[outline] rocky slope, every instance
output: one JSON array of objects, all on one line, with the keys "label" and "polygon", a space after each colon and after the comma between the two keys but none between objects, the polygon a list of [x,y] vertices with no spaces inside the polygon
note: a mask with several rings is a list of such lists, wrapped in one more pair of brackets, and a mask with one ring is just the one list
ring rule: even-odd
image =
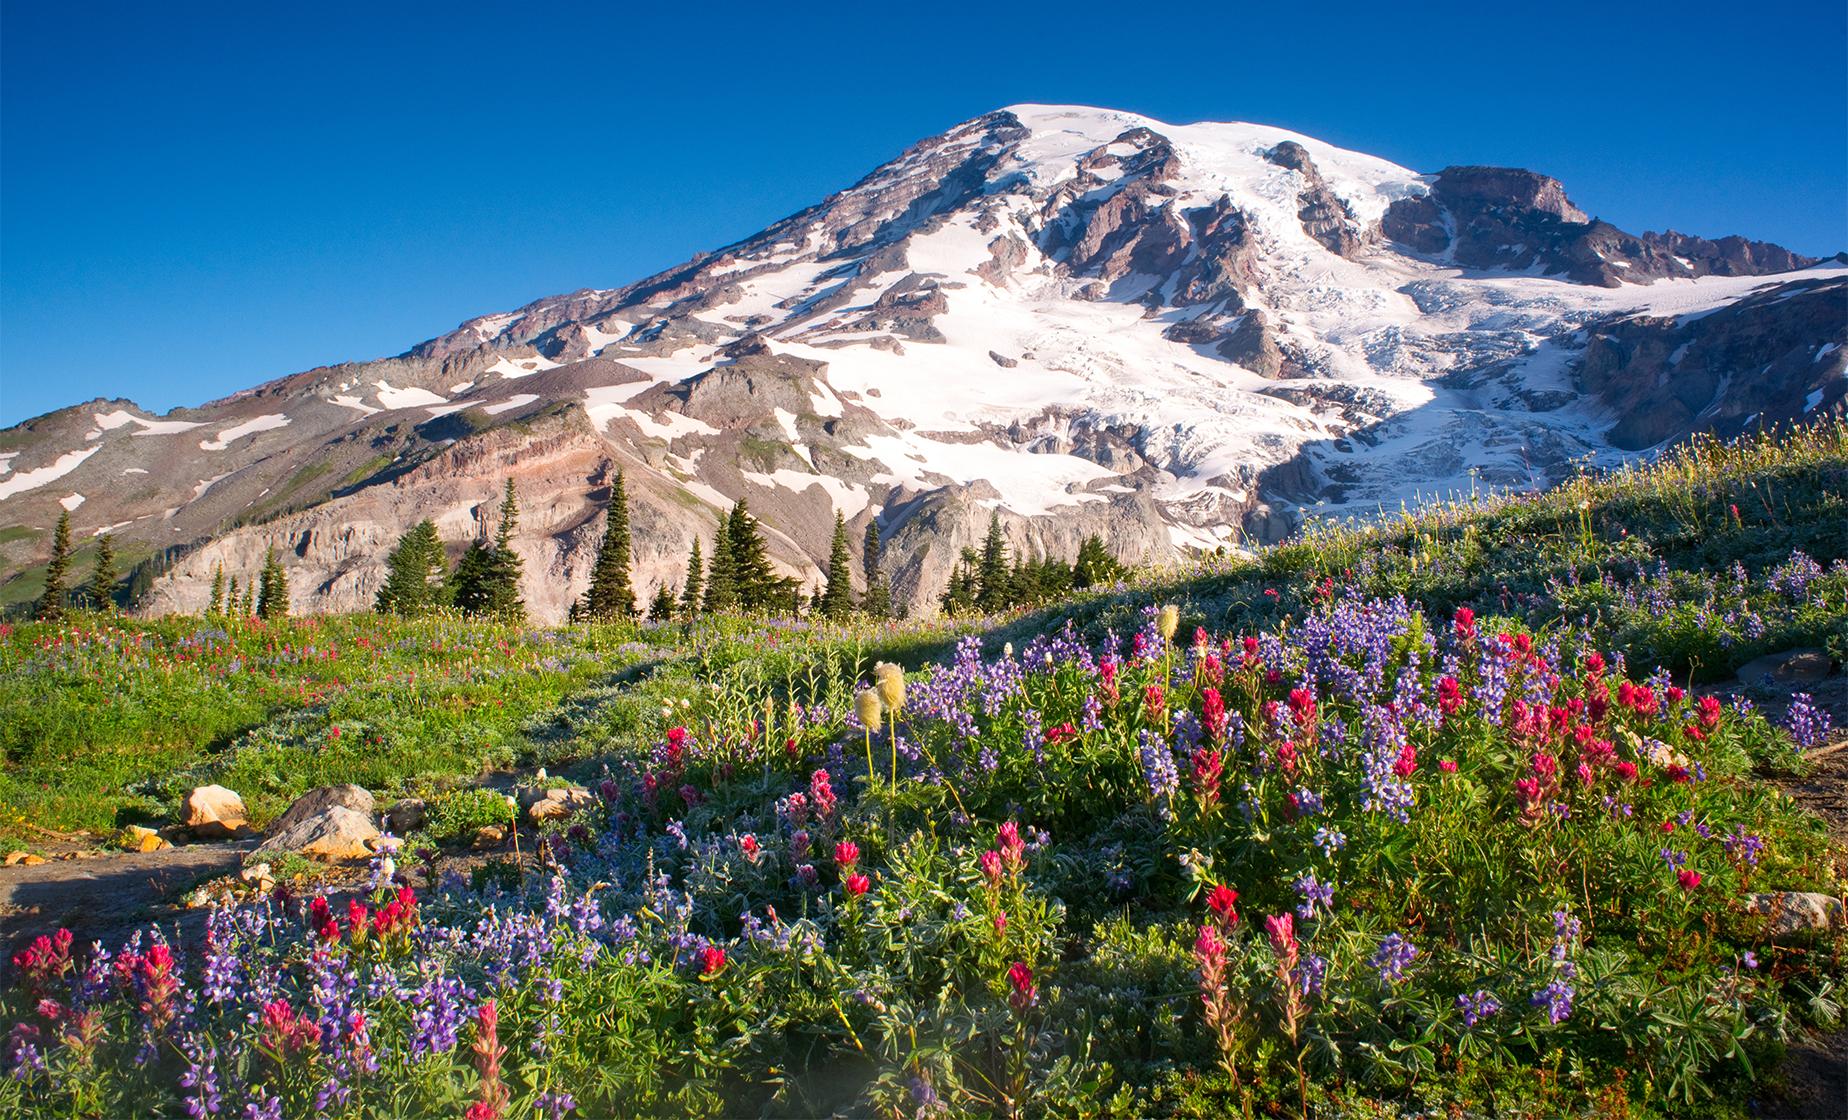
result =
[{"label": "rocky slope", "polygon": [[1098,531],[1129,561],[1281,537],[1309,510],[1361,513],[1420,491],[1549,484],[1579,460],[1609,464],[1704,428],[1725,434],[1843,407],[1848,267],[1746,239],[1625,232],[1581,212],[1557,181],[1525,170],[1456,166],[1428,176],[1278,129],[1244,124],[1169,125],[1123,112],[1016,105],[922,141],[850,188],[745,240],[620,289],[575,292],[475,320],[394,358],[316,369],[158,418],[123,400],[86,402],[0,432],[0,528],[0,574],[40,564],[60,505],[85,537],[109,530],[132,551],[166,550],[168,562],[142,606],[151,611],[198,609],[215,566],[250,574],[272,544],[284,553],[298,610],[343,610],[370,604],[390,542],[415,519],[432,516],[457,551],[484,528],[505,476],[520,482],[529,604],[555,618],[585,585],[612,473],[627,471],[637,537],[637,592],[677,583],[692,536],[710,537],[721,508],[744,496],[767,525],[779,564],[814,580],[837,507],[858,528],[878,518],[900,598],[927,607],[958,552],[999,508],[1014,547],[1064,554]]}]

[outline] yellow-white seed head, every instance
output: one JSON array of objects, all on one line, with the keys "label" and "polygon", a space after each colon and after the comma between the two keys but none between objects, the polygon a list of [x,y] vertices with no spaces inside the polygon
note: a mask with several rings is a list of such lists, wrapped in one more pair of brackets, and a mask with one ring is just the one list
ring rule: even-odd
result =
[{"label": "yellow-white seed head", "polygon": [[874,676],[878,697],[885,707],[895,713],[902,711],[905,702],[906,684],[904,673],[900,667],[891,663],[881,662],[875,666]]},{"label": "yellow-white seed head", "polygon": [[884,705],[876,689],[869,688],[858,691],[855,700],[855,713],[860,722],[867,728],[876,728],[883,719]]},{"label": "yellow-white seed head", "polygon": [[1159,632],[1164,640],[1171,640],[1178,630],[1179,618],[1178,606],[1171,604],[1162,607],[1158,615],[1157,624]]}]

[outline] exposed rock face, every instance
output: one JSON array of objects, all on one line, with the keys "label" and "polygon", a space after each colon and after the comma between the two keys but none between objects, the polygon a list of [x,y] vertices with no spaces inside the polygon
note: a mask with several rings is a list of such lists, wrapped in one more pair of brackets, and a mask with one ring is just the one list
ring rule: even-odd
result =
[{"label": "exposed rock face", "polygon": [[1786,938],[1808,933],[1824,933],[1844,923],[1844,911],[1842,899],[1815,892],[1795,892],[1782,891],[1750,894],[1746,901],[1746,912],[1768,916],[1767,932],[1773,937]]},{"label": "exposed rock face", "polygon": [[279,834],[290,830],[302,822],[335,808],[348,810],[370,819],[376,805],[370,792],[357,785],[343,784],[314,789],[298,797],[283,814],[270,825],[271,834]]},{"label": "exposed rock face", "polygon": [[614,473],[623,471],[631,503],[637,597],[680,585],[689,548],[741,497],[763,523],[779,570],[815,585],[839,509],[855,542],[875,519],[888,546],[889,578],[911,609],[931,610],[956,554],[999,508],[1016,547],[1069,556],[1094,531],[1132,563],[1284,536],[1310,504],[1338,514],[1468,484],[1543,486],[1586,458],[1604,464],[1696,429],[1731,430],[1840,408],[1842,298],[1818,287],[1848,274],[1763,242],[1624,232],[1583,214],[1554,179],[1514,169],[1453,167],[1431,177],[1270,127],[1227,124],[1171,125],[1109,110],[1023,105],[982,116],[920,142],[851,187],[748,238],[617,290],[581,290],[469,321],[394,358],[314,369],[158,418],[123,400],[88,402],[0,431],[0,525],[38,532],[0,535],[0,578],[43,562],[48,527],[69,507],[79,539],[110,530],[121,548],[158,554],[136,579],[145,612],[201,610],[217,570],[246,584],[273,547],[288,570],[295,611],[369,608],[396,538],[423,516],[435,520],[453,558],[493,526],[503,481],[516,481],[529,613],[557,620],[587,584]]},{"label": "exposed rock face", "polygon": [[[1843,372],[1848,355],[1848,280],[1816,280],[1781,285],[1705,315],[1680,318],[1632,317],[1601,325],[1591,332],[1579,373],[1581,386],[1607,403],[1619,419],[1607,435],[1614,446],[1638,451],[1700,426],[1723,436],[1735,436],[1760,417],[1805,415],[1834,408],[1848,391]],[[1727,394],[1731,381],[1750,379],[1750,393]]]},{"label": "exposed rock face", "polygon": [[1436,174],[1429,195],[1395,201],[1381,219],[1383,235],[1421,254],[1444,254],[1466,268],[1520,271],[1536,268],[1580,283],[1611,287],[1631,282],[1710,275],[1749,276],[1805,268],[1817,261],[1767,243],[1727,237],[1718,243],[1672,233],[1635,236],[1590,217],[1571,202],[1558,180],[1526,170],[1488,167],[1449,167]]}]

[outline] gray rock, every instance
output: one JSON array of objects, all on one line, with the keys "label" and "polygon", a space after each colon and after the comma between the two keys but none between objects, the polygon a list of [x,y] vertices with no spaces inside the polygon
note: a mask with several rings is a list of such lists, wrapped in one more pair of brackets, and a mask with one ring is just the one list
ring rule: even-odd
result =
[{"label": "gray rock", "polygon": [[1775,684],[1787,684],[1813,682],[1828,676],[1832,666],[1827,653],[1821,649],[1801,648],[1762,656],[1740,667],[1737,674],[1739,680],[1752,685],[1762,684],[1767,678]]},{"label": "gray rock", "polygon": [[343,784],[314,789],[298,797],[282,815],[271,824],[269,831],[273,834],[281,833],[332,808],[341,807],[361,815],[370,823],[375,807],[374,799],[370,792],[357,785]]},{"label": "gray rock", "polygon": [[295,852],[312,857],[332,861],[367,858],[375,851],[380,834],[368,816],[349,808],[335,804],[315,814],[303,817],[272,833],[256,851],[266,853]]},{"label": "gray rock", "polygon": [[1825,932],[1843,923],[1844,908],[1841,899],[1816,892],[1771,892],[1753,894],[1747,897],[1746,908],[1749,913],[1768,916],[1767,932],[1774,937],[1786,937],[1809,932]]},{"label": "gray rock", "polygon": [[427,817],[427,804],[422,798],[403,798],[394,803],[384,814],[384,819],[387,829],[395,835],[402,836],[422,827]]}]

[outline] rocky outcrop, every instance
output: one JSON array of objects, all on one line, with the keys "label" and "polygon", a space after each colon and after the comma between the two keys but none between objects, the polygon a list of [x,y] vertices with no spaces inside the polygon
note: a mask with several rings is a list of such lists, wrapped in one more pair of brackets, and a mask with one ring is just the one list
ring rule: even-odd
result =
[{"label": "rocky outcrop", "polygon": [[1435,175],[1428,195],[1394,201],[1381,219],[1382,235],[1415,253],[1446,256],[1465,268],[1517,271],[1536,269],[1577,282],[1607,287],[1666,278],[1691,278],[1704,275],[1754,275],[1806,267],[1816,261],[1774,245],[1731,237],[1722,244],[1672,233],[1635,236],[1587,215],[1570,201],[1558,180],[1519,168],[1449,167]]},{"label": "rocky outcrop", "polygon": [[376,850],[381,835],[368,816],[344,806],[337,805],[273,829],[256,851],[260,853],[273,854],[291,852],[326,861],[343,861],[369,858]]},{"label": "rocky outcrop", "polygon": [[196,838],[210,840],[233,838],[248,828],[247,814],[242,798],[235,792],[218,784],[192,788],[181,803],[181,822]]},{"label": "rocky outcrop", "polygon": [[1842,374],[1848,353],[1848,280],[1783,283],[1739,302],[1707,313],[1673,318],[1638,316],[1603,323],[1590,331],[1577,377],[1581,388],[1598,396],[1618,418],[1607,438],[1618,447],[1636,451],[1700,430],[1731,438],[1749,429],[1810,416],[1839,407],[1848,388]]},{"label": "rocky outcrop", "polygon": [[1300,206],[1298,217],[1307,233],[1331,252],[1346,258],[1356,257],[1362,241],[1351,211],[1327,186],[1306,149],[1294,141],[1285,141],[1266,151],[1265,157],[1273,163],[1299,173],[1304,181],[1297,195]]}]

